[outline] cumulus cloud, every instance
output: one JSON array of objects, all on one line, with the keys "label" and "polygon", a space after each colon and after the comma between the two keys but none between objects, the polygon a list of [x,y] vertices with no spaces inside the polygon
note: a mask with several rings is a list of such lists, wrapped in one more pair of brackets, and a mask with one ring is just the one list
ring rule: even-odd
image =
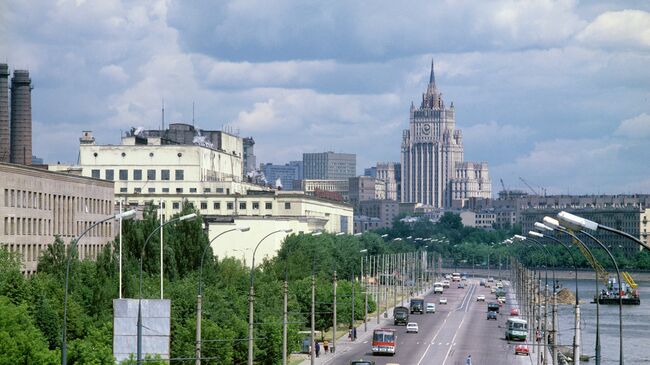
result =
[{"label": "cumulus cloud", "polygon": [[650,115],[644,113],[632,118],[624,120],[621,122],[615,133],[617,135],[626,137],[631,138],[650,138]]},{"label": "cumulus cloud", "polygon": [[600,46],[612,48],[639,49],[650,50],[650,12],[639,10],[621,10],[623,11],[606,12],[601,14],[582,31],[576,37],[579,41],[592,46]]},{"label": "cumulus cloud", "polygon": [[113,81],[122,83],[128,81],[129,77],[122,67],[112,64],[102,67],[99,72],[99,73],[104,76]]}]

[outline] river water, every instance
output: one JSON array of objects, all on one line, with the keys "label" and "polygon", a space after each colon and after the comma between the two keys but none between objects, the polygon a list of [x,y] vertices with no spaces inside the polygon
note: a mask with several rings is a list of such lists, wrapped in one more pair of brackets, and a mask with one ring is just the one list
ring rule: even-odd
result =
[{"label": "river water", "polygon": [[[640,306],[632,305],[623,305],[623,338],[624,360],[626,364],[650,364],[650,281],[636,282],[639,286],[641,302]],[[600,327],[601,365],[619,364],[619,310],[618,305],[600,305]],[[593,357],[595,353],[596,315],[596,304],[591,304],[595,291],[595,280],[578,279],[578,286],[581,305],[582,353]],[[574,311],[572,305],[560,305],[558,309],[559,336],[558,343],[564,345],[571,345],[573,337]],[[575,280],[566,280],[559,280],[560,284],[575,293]],[[600,290],[604,287],[603,283],[599,282]],[[594,364],[595,359],[591,358],[589,363]]]}]

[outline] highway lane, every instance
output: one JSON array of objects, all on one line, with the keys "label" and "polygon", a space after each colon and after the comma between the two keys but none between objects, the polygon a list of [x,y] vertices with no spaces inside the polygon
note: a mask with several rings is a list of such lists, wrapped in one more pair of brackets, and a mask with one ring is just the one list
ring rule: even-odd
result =
[{"label": "highway lane", "polygon": [[[473,364],[531,364],[530,359],[526,356],[514,356],[514,344],[509,344],[503,339],[505,330],[504,326],[508,313],[502,313],[496,321],[486,321],[486,303],[495,300],[489,289],[479,286],[478,280],[469,280],[465,289],[456,288],[457,283],[446,289],[443,295],[428,294],[424,301],[436,303],[436,313],[420,315],[416,314],[411,315],[409,321],[418,323],[420,330],[419,334],[407,334],[404,326],[384,325],[385,327],[398,329],[398,348],[395,356],[374,356],[370,350],[371,340],[368,336],[355,345],[345,349],[345,353],[340,353],[328,363],[337,364],[347,364],[352,360],[361,359],[371,359],[378,365],[390,363],[407,364],[464,365],[468,354],[472,354]],[[487,302],[476,302],[477,294],[485,294]],[[439,304],[439,299],[442,295],[448,299],[448,305]],[[507,304],[503,309],[510,312]]]}]

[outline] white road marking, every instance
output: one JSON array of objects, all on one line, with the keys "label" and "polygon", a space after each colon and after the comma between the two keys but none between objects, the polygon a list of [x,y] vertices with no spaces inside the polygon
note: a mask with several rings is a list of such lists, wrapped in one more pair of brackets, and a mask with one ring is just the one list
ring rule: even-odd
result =
[{"label": "white road marking", "polygon": [[[450,346],[448,351],[442,364],[443,365],[445,364],[450,354],[453,347],[454,346]],[[452,339],[452,343],[454,343],[459,331],[457,330],[454,335]],[[463,322],[464,322],[465,316],[463,316],[463,318],[458,329],[462,326]]]},{"label": "white road marking", "polygon": [[425,350],[422,356],[419,360],[417,364],[418,365],[420,365],[421,364],[429,349],[432,344],[435,344],[435,338],[437,337],[447,320],[447,319],[451,313],[449,311],[443,322],[431,340],[430,343]]}]

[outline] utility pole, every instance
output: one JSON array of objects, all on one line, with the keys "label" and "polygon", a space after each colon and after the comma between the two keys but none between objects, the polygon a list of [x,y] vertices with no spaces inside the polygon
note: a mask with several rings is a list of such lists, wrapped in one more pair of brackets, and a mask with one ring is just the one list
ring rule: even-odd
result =
[{"label": "utility pole", "polygon": [[376,314],[376,321],[378,325],[380,322],[380,291],[381,277],[379,269],[379,264],[380,258],[381,257],[377,256],[374,261],[374,263],[375,281],[376,281],[375,288]]},{"label": "utility pole", "polygon": [[201,329],[202,307],[202,297],[199,293],[197,296],[197,304],[196,337],[196,356],[195,365],[201,365]]},{"label": "utility pole", "polygon": [[314,339],[315,333],[315,287],[316,283],[314,266],[316,262],[313,262],[312,267],[312,274],[311,297],[311,323],[310,346],[310,351],[311,365],[315,365],[315,337]]},{"label": "utility pole", "polygon": [[351,283],[352,287],[351,294],[352,292],[352,296],[351,305],[352,305],[351,310],[351,325],[350,329],[352,330],[352,341],[356,340],[355,336],[355,329],[354,331],[355,325],[355,280],[354,275],[353,273]]},{"label": "utility pole", "polygon": [[287,335],[288,313],[288,286],[287,273],[285,269],[285,279],[283,285],[283,337],[282,360],[282,364],[287,365]]},{"label": "utility pole", "polygon": [[336,337],[337,321],[337,277],[336,270],[334,270],[333,277],[333,330],[332,345],[331,350],[333,354],[335,351],[336,343],[337,335]]},{"label": "utility pole", "polygon": [[[364,290],[365,294],[364,303],[364,332],[367,332],[368,312],[368,277],[367,272],[364,276],[363,263],[363,257],[362,260],[362,270],[361,272],[364,283]],[[366,266],[368,266],[368,263],[366,263]]]}]

